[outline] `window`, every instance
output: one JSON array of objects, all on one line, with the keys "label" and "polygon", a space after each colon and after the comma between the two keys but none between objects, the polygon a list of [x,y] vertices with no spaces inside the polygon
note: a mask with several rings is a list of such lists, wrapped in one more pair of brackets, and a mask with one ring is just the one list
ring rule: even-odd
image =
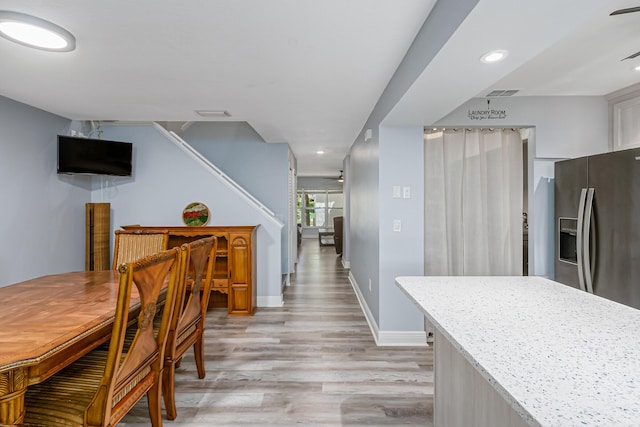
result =
[{"label": "window", "polygon": [[297,222],[304,227],[329,228],[333,228],[333,218],[339,216],[343,216],[344,200],[343,192],[337,191],[320,190],[308,191],[303,190],[297,192]]}]

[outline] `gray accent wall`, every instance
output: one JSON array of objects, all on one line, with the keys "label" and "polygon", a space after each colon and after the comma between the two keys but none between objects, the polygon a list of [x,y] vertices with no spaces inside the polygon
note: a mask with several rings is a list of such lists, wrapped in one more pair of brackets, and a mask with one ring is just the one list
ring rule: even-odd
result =
[{"label": "gray accent wall", "polygon": [[181,226],[183,207],[192,202],[201,202],[208,206],[211,213],[208,225],[259,225],[257,232],[257,282],[258,306],[278,306],[282,304],[281,241],[281,227],[270,220],[265,220],[266,214],[261,210],[249,204],[245,198],[225,184],[183,151],[153,125],[115,124],[104,126],[104,139],[133,142],[133,177],[111,179],[102,188],[92,193],[93,202],[111,202],[113,230],[128,224]]},{"label": "gray accent wall", "polygon": [[380,215],[379,198],[379,144],[376,136],[364,143],[364,139],[358,141],[352,146],[349,157],[350,161],[348,183],[350,191],[349,233],[350,245],[350,259],[351,275],[354,285],[358,287],[372,318],[369,322],[375,322],[374,329],[379,328],[380,316],[380,303],[379,280],[380,263],[379,252]]},{"label": "gray accent wall", "polygon": [[[409,124],[407,128],[381,128],[385,118],[476,5],[479,0],[463,0],[455,2],[438,1],[435,5],[378,101],[360,133],[351,147],[349,161],[350,210],[349,227],[351,277],[363,297],[373,331],[424,331],[423,318],[416,307],[409,304],[407,298],[398,294],[392,279],[394,275],[423,274],[424,261],[416,250],[418,240],[423,241],[421,226],[411,226],[403,236],[408,237],[412,244],[404,246],[400,236],[389,235],[392,225],[386,222],[390,219],[407,218],[408,224],[417,224],[423,212],[423,206],[414,205],[419,199],[406,204],[387,203],[391,182],[399,181],[416,182],[412,187],[419,191],[418,177],[423,176],[422,167],[417,168],[416,161],[423,161],[418,146],[423,140],[422,135],[417,136],[416,128],[424,128],[422,123]],[[371,133],[372,138],[365,142],[364,136],[368,129]]]},{"label": "gray accent wall", "polygon": [[71,121],[4,97],[0,96],[0,197],[2,201],[0,211],[0,234],[4,242],[0,247],[0,287],[49,274],[84,270],[85,243],[84,239],[85,203],[90,201],[90,177],[83,176],[57,175],[57,134],[68,134]]},{"label": "gray accent wall", "polygon": [[[403,127],[382,127],[380,129],[380,172],[379,176],[380,234],[379,254],[380,260],[380,301],[384,302],[380,308],[380,329],[386,331],[410,331],[423,324],[423,316],[396,285],[394,280],[398,276],[424,276],[424,130],[423,126]],[[399,198],[393,198],[393,187],[398,187],[402,190],[409,189],[410,193],[407,199],[403,195]],[[395,220],[400,221],[400,232],[394,231],[393,226]]]},{"label": "gray accent wall", "polygon": [[[205,157],[272,211],[285,225],[282,229],[282,273],[285,274],[290,271],[288,255],[289,236],[288,203],[288,172],[291,166],[289,145],[285,143],[266,143],[247,122],[200,122],[193,124],[183,131],[182,138]],[[216,214],[214,209],[212,215]]]},{"label": "gray accent wall", "polygon": [[344,183],[343,184],[344,204],[343,241],[343,249],[342,260],[343,264],[346,268],[350,268],[351,260],[351,256],[350,235],[348,231],[351,227],[350,223],[351,201],[351,188],[349,184],[350,180],[350,157],[348,154],[343,162]]}]

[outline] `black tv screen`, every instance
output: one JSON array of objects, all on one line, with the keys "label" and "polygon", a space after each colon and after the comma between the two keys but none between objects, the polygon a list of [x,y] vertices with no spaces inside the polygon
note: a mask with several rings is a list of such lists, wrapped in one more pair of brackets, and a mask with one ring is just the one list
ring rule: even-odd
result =
[{"label": "black tv screen", "polygon": [[81,174],[127,176],[131,176],[132,170],[132,143],[58,135],[58,158],[57,173],[62,174]]}]

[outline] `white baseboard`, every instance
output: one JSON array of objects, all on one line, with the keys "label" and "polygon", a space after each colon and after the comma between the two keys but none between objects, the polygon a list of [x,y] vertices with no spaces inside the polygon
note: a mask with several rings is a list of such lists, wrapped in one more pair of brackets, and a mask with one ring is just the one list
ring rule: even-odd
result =
[{"label": "white baseboard", "polygon": [[349,271],[349,280],[353,288],[371,331],[377,346],[400,346],[423,347],[427,347],[427,336],[425,331],[380,331],[378,326],[367,304],[353,275]]},{"label": "white baseboard", "polygon": [[350,272],[348,277],[359,303],[372,333],[374,340],[378,346],[378,335],[379,331],[378,326],[363,296],[352,272]]},{"label": "white baseboard", "polygon": [[350,269],[350,263],[349,261],[345,261],[344,258],[341,258],[342,265],[344,269]]},{"label": "white baseboard", "polygon": [[378,346],[402,346],[423,347],[427,347],[427,334],[423,331],[379,331],[377,343]]},{"label": "white baseboard", "polygon": [[283,307],[284,304],[283,295],[277,296],[258,296],[256,302],[257,307]]}]

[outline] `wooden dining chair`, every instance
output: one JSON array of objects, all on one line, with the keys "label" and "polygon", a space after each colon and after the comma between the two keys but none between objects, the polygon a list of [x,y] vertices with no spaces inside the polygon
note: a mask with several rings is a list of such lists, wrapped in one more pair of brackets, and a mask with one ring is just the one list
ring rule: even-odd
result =
[{"label": "wooden dining chair", "polygon": [[165,355],[165,365],[163,373],[163,396],[167,418],[171,420],[175,419],[177,415],[175,400],[175,369],[183,356],[189,348],[193,347],[198,376],[201,380],[205,376],[203,334],[204,330],[214,268],[217,246],[217,238],[213,236],[181,245],[180,276],[185,283],[181,287],[182,293],[177,297],[169,333]]},{"label": "wooden dining chair", "polygon": [[169,234],[169,230],[115,230],[114,252],[112,269],[117,270],[122,263],[127,263],[132,262],[147,256],[167,249]]},{"label": "wooden dining chair", "polygon": [[[109,344],[92,351],[40,384],[29,385],[25,399],[25,423],[49,426],[114,426],[146,393],[151,426],[161,427],[161,385],[166,340],[182,282],[179,277],[180,265],[180,255],[178,247],[146,257],[135,262],[122,264],[119,268],[120,276],[118,296],[111,338]],[[133,340],[128,348],[124,345],[132,296],[136,292],[140,298],[140,312]],[[154,334],[153,320],[159,306],[163,306],[158,334]],[[160,296],[165,295],[164,305]]]}]

